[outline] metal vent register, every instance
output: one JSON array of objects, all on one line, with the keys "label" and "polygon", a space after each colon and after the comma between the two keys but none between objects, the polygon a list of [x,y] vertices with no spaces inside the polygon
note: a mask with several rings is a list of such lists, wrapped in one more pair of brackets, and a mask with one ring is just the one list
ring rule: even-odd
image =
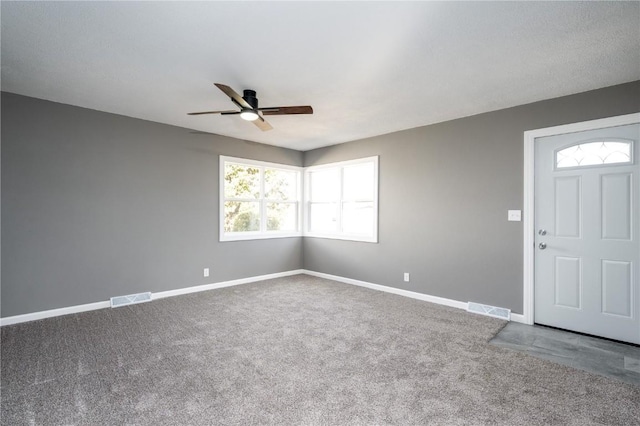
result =
[{"label": "metal vent register", "polygon": [[489,316],[506,320],[510,322],[510,309],[491,306],[473,302],[468,302],[467,311],[483,315]]},{"label": "metal vent register", "polygon": [[137,294],[121,296],[111,297],[111,306],[112,308],[151,301],[151,292],[141,293]]}]

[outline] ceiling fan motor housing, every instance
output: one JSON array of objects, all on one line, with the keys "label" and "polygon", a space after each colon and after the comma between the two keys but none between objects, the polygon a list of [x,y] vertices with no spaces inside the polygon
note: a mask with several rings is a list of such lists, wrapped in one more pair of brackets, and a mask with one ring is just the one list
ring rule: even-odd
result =
[{"label": "ceiling fan motor housing", "polygon": [[255,109],[258,108],[258,100],[256,96],[256,91],[247,89],[243,91],[243,99],[250,105]]}]

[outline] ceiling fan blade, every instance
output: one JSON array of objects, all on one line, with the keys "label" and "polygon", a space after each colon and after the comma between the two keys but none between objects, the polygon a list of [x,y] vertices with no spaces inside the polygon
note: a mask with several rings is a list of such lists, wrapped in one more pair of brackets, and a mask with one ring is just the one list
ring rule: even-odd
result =
[{"label": "ceiling fan blade", "polygon": [[257,108],[265,115],[281,115],[304,114],[313,114],[313,110],[311,106],[283,106],[281,107],[273,107]]},{"label": "ceiling fan blade", "polygon": [[274,129],[271,125],[260,116],[256,120],[252,121],[255,125],[263,131],[266,131]]},{"label": "ceiling fan blade", "polygon": [[186,113],[189,115],[194,115],[213,114],[221,114],[234,113],[237,111],[231,110],[226,110],[224,111],[210,111],[196,112]]},{"label": "ceiling fan blade", "polygon": [[237,105],[243,108],[253,109],[251,105],[246,101],[236,92],[228,86],[218,83],[214,83],[216,87],[217,87],[222,91]]}]

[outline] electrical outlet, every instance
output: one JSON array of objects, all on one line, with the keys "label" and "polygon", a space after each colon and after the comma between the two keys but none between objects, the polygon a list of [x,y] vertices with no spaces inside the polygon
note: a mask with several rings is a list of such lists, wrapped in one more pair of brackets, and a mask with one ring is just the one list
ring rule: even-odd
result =
[{"label": "electrical outlet", "polygon": [[404,275],[404,282],[409,282],[410,280],[410,274],[407,272],[405,272]]},{"label": "electrical outlet", "polygon": [[521,210],[508,210],[508,221],[521,221]]},{"label": "electrical outlet", "polygon": [[204,277],[209,277],[209,268],[204,268]]}]

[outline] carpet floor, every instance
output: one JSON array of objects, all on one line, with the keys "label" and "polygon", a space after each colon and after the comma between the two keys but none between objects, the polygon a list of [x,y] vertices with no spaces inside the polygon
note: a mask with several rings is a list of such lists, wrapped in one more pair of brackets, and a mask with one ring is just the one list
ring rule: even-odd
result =
[{"label": "carpet floor", "polygon": [[1,425],[265,425],[420,425],[525,425],[548,424],[579,425],[640,425],[640,388],[487,343],[506,322],[403,297],[304,275],[294,276],[165,299],[118,309],[107,309],[3,327],[1,331]]}]

